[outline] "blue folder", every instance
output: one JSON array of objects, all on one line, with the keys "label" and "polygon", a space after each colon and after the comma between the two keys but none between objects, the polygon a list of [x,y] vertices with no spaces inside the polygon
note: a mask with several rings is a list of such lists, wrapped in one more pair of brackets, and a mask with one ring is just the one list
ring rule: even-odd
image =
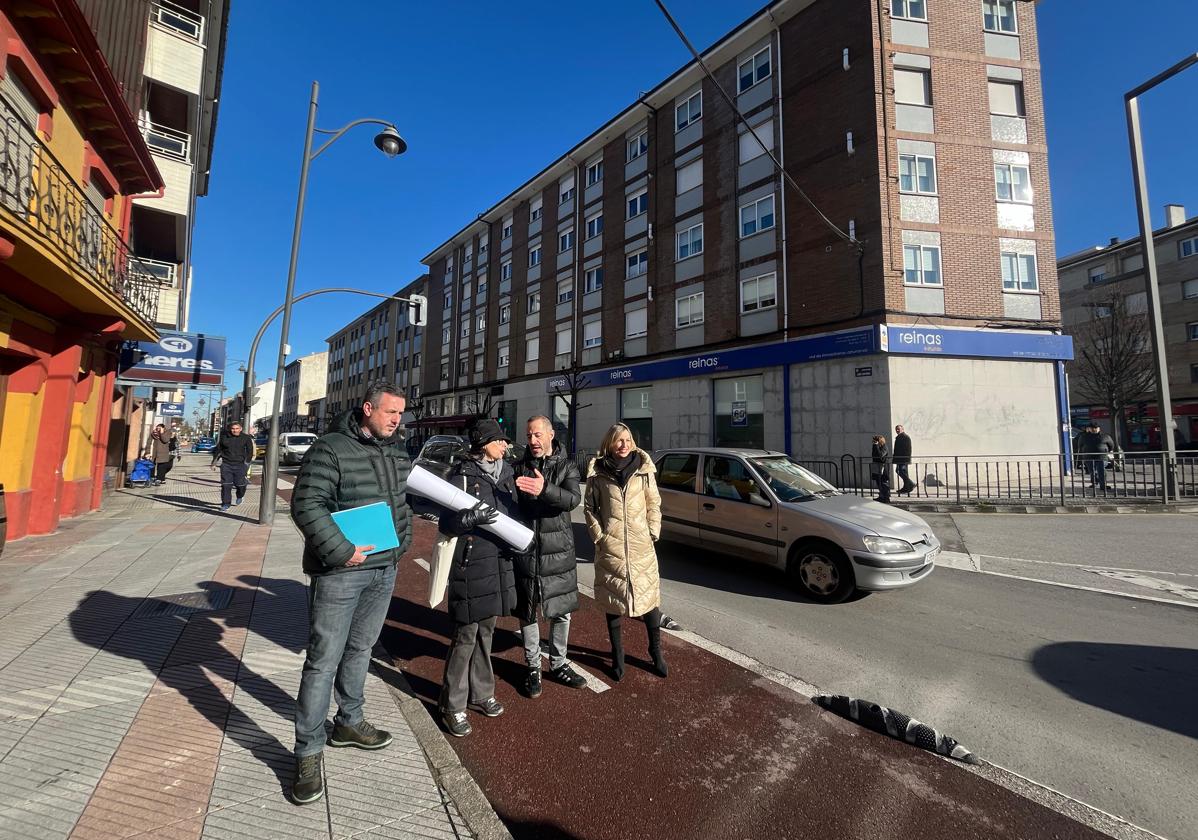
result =
[{"label": "blue folder", "polygon": [[346,538],[355,546],[375,545],[368,555],[395,548],[400,545],[390,506],[385,502],[377,502],[371,504],[335,512],[331,516]]}]

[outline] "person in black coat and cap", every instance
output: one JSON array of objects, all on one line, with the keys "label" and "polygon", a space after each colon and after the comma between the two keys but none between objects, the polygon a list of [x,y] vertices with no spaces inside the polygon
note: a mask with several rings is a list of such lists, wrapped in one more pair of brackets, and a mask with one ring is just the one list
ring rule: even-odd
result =
[{"label": "person in black coat and cap", "polygon": [[448,579],[448,612],[455,626],[447,657],[439,705],[445,727],[453,736],[462,737],[473,731],[466,717],[467,707],[493,718],[503,713],[503,707],[494,696],[495,681],[491,660],[492,640],[497,617],[510,615],[517,605],[512,548],[504,540],[482,527],[495,521],[498,511],[515,518],[518,514],[513,471],[504,459],[509,441],[497,422],[487,417],[476,421],[468,430],[471,455],[454,466],[447,481],[480,500],[474,507],[461,511],[444,511],[438,525],[443,534],[458,537]]}]

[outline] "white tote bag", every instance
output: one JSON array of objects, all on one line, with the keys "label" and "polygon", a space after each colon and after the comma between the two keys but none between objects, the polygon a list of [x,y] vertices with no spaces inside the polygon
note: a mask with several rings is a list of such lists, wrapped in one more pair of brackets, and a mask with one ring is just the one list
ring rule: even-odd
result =
[{"label": "white tote bag", "polygon": [[[448,579],[458,537],[449,536],[439,532],[433,548],[429,571],[429,588],[428,601],[430,607],[436,607],[444,600]],[[461,477],[462,490],[465,490],[465,477]]]}]

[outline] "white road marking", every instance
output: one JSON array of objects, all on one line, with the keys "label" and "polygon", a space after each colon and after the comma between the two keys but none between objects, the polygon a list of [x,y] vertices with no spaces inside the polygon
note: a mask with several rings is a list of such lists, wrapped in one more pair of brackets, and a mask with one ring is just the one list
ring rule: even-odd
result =
[{"label": "white road marking", "polygon": [[1198,608],[1198,603],[1189,603],[1182,601],[1135,594],[1054,581],[1047,581],[1037,578],[985,570],[979,570],[979,574],[988,575],[1083,591],[1092,592],[1130,599],[1190,608]]},{"label": "white road marking", "polygon": [[284,478],[280,475],[277,479],[277,484],[280,488],[287,489],[294,489],[295,483],[288,479]]},{"label": "white road marking", "polygon": [[1136,585],[1175,595],[1192,600],[1198,601],[1198,588],[1183,585],[1150,577],[1144,575],[1116,570],[1095,568],[1086,570],[1102,576],[1108,577]]}]

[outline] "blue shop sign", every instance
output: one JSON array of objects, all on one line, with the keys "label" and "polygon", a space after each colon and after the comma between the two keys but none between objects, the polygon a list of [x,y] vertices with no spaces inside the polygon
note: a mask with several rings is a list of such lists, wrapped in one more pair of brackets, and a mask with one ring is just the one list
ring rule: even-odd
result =
[{"label": "blue shop sign", "polygon": [[991,329],[976,330],[911,326],[879,325],[879,349],[892,354],[939,355],[955,357],[968,357],[1010,359],[1072,360],[1074,356],[1071,336],[1048,333],[1032,333],[1010,332]]},{"label": "blue shop sign", "polygon": [[184,413],[184,403],[178,403],[168,402],[157,404],[157,410],[160,415],[164,417],[182,417]]},{"label": "blue shop sign", "polygon": [[226,338],[194,333],[164,333],[158,342],[134,341],[124,342],[118,375],[121,380],[128,382],[151,382],[169,385],[221,385],[226,361]]}]

